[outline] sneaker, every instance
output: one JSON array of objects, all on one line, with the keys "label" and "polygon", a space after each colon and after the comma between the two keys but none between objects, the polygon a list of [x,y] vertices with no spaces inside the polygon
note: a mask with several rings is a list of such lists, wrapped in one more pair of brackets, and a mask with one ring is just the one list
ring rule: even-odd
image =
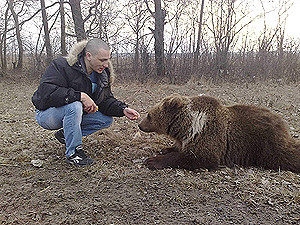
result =
[{"label": "sneaker", "polygon": [[57,133],[56,131],[54,135],[55,137],[60,143],[65,144],[66,144],[65,141],[65,139],[63,129],[58,130]]},{"label": "sneaker", "polygon": [[80,145],[75,148],[75,153],[69,157],[67,157],[66,161],[71,164],[78,166],[84,166],[91,165],[94,161],[94,160],[85,155],[85,154],[82,149],[82,146]]}]

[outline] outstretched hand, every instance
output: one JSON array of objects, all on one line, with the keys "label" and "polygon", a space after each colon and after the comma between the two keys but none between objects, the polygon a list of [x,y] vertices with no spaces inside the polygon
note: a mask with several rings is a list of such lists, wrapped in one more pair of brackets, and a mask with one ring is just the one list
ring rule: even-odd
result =
[{"label": "outstretched hand", "polygon": [[124,112],[124,114],[128,119],[133,120],[137,120],[140,116],[140,115],[136,110],[129,108],[125,108],[123,112]]}]

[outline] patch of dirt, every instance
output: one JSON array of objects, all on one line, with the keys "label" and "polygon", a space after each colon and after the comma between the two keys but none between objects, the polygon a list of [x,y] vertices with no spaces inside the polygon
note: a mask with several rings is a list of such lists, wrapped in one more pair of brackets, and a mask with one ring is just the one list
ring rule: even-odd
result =
[{"label": "patch of dirt", "polygon": [[[151,171],[144,167],[143,162],[147,157],[156,153],[162,148],[171,144],[170,140],[166,137],[140,132],[137,127],[138,121],[130,121],[124,118],[115,118],[114,124],[110,128],[102,130],[83,139],[86,152],[97,161],[92,167],[80,168],[69,165],[64,161],[64,146],[57,142],[53,135],[54,131],[48,131],[38,126],[34,119],[34,108],[31,102],[31,96],[39,83],[16,81],[1,77],[0,82],[0,141],[0,224],[7,224],[210,224],[300,224],[300,175],[287,171],[272,171],[253,168],[221,168],[215,171],[198,170],[193,172],[176,169],[166,169],[159,171]],[[186,95],[197,95],[203,93],[217,97],[225,104],[242,103],[264,105],[281,115],[288,123],[293,136],[299,140],[300,128],[300,89],[299,85],[289,85],[272,82],[252,84],[229,84],[216,85],[209,83],[178,85],[164,85],[116,84],[113,89],[114,95],[145,115],[148,108],[164,97],[174,92]]]}]

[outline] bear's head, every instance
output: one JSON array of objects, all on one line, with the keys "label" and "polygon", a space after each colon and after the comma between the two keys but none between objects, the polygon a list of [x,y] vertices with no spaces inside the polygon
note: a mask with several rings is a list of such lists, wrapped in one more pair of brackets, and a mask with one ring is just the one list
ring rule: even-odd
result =
[{"label": "bear's head", "polygon": [[141,130],[145,132],[155,132],[159,134],[167,134],[174,119],[190,101],[187,97],[176,94],[173,94],[173,95],[166,97],[163,99],[152,108],[149,110],[147,116],[141,121],[139,125],[138,125]]}]

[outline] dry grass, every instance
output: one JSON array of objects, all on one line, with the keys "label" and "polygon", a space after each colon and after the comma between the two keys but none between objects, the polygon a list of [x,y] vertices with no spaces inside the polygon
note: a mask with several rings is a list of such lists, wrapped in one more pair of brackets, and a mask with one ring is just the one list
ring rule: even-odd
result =
[{"label": "dry grass", "polygon": [[[84,138],[84,146],[88,153],[96,160],[96,164],[87,168],[78,168],[67,165],[64,161],[64,147],[54,140],[53,131],[46,131],[39,127],[34,120],[34,108],[29,100],[38,83],[16,82],[6,78],[0,78],[1,107],[0,122],[0,223],[5,224],[300,224],[300,175],[286,171],[272,171],[253,168],[221,168],[215,171],[200,170],[193,172],[183,170],[169,169],[158,171],[151,171],[143,166],[143,160],[171,142],[168,138],[151,134],[146,134],[138,131],[137,123],[123,118],[116,118],[112,127]],[[299,86],[279,83],[234,84],[226,83],[218,85],[206,82],[181,86],[149,84],[145,85],[134,84],[116,84],[114,88],[115,96],[125,101],[144,115],[149,107],[165,96],[175,92],[186,95],[196,95],[203,93],[217,97],[225,104],[238,103],[257,104],[267,106],[279,114],[288,122],[292,135],[299,139],[300,129],[299,115],[300,111]],[[39,159],[43,163],[41,167],[34,167],[30,161]]]}]

